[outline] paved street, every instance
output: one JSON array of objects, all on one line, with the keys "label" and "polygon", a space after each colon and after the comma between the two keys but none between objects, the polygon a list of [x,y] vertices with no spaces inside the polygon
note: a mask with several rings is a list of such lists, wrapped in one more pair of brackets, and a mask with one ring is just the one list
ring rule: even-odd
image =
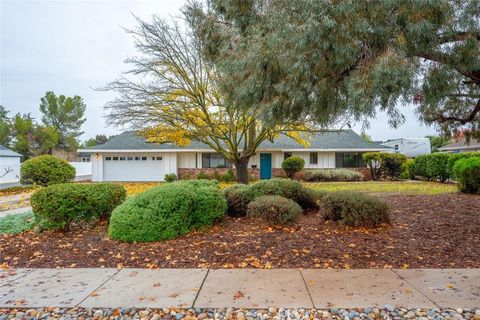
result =
[{"label": "paved street", "polygon": [[102,308],[125,307],[151,308],[172,307],[191,308],[218,308],[223,307],[256,308],[280,307],[289,308],[349,308],[383,306],[387,305],[411,308],[478,308],[480,304],[480,269],[435,269],[419,270],[413,269],[403,270],[393,269],[347,270],[249,269],[155,269],[111,269],[92,268],[88,269],[9,269],[0,271],[0,307],[35,308],[47,306],[54,307],[71,307]]}]

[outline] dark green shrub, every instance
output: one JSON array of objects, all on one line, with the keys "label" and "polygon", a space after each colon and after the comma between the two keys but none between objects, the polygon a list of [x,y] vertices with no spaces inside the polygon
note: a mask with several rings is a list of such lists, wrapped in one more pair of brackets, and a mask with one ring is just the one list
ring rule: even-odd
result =
[{"label": "dark green shrub", "polygon": [[408,159],[402,166],[402,173],[400,177],[402,179],[411,179],[411,180],[415,179],[415,161],[412,159]]},{"label": "dark green shrub", "polygon": [[414,175],[417,176],[421,177],[428,180],[431,179],[428,177],[427,170],[427,156],[429,155],[418,155],[414,160]]},{"label": "dark green shrub", "polygon": [[275,179],[261,180],[255,183],[250,186],[253,197],[256,198],[266,195],[276,195],[285,197],[294,201],[304,208],[310,208],[316,205],[311,201],[316,202],[311,198],[311,194],[307,190],[300,182],[288,179],[274,178]]},{"label": "dark green shrub", "polygon": [[21,166],[20,171],[20,182],[23,184],[35,184],[44,186],[61,183],[69,182],[75,178],[75,168],[66,161],[51,155],[43,155],[25,161]]},{"label": "dark green shrub", "polygon": [[364,176],[359,172],[355,170],[349,169],[321,169],[317,170],[307,170],[304,177],[305,181],[312,182],[340,181],[359,181],[363,180]]},{"label": "dark green shrub", "polygon": [[471,157],[462,159],[456,161],[453,169],[453,173],[458,180],[458,185],[459,189],[463,192],[468,193],[480,194],[480,157]]},{"label": "dark green shrub", "polygon": [[146,191],[128,199],[114,210],[111,216],[108,230],[110,238],[127,242],[147,242],[171,239],[184,235],[191,230],[191,216],[195,194],[191,187],[186,187],[178,182],[172,183],[152,188]]},{"label": "dark green shrub", "polygon": [[448,163],[450,155],[446,153],[434,153],[426,156],[426,177],[429,179],[439,180],[444,183],[450,176],[448,168]]},{"label": "dark green shrub", "polygon": [[383,168],[384,166],[383,173],[384,177],[391,179],[396,179],[400,178],[402,171],[403,164],[405,163],[407,159],[405,155],[401,154],[391,153],[383,153],[381,158],[383,163]]},{"label": "dark green shrub", "polygon": [[236,181],[236,179],[235,174],[234,174],[232,169],[229,169],[226,173],[221,176],[221,181],[224,182],[228,183]]},{"label": "dark green shrub", "polygon": [[377,180],[381,178],[387,178],[394,179],[399,178],[402,172],[402,166],[406,159],[405,155],[393,153],[369,152],[362,155],[363,159],[369,168],[371,173],[372,179]]},{"label": "dark green shrub", "polygon": [[174,173],[170,173],[172,174],[166,174],[164,179],[166,180],[164,181],[168,183],[173,182],[178,180],[178,179],[176,174]]},{"label": "dark green shrub", "polygon": [[197,179],[209,179],[208,175],[203,171],[200,171],[197,175]]},{"label": "dark green shrub", "polygon": [[214,180],[184,180],[153,188],[147,191],[129,199],[114,211],[110,220],[109,232],[110,238],[130,242],[145,242],[172,239],[188,233],[192,228],[210,226],[218,219],[223,216],[227,208],[226,201],[219,188],[218,181]]},{"label": "dark green shrub", "polygon": [[36,219],[40,221],[43,226],[49,229],[55,229],[68,230],[72,221],[87,221],[110,215],[113,210],[125,200],[126,195],[126,191],[124,187],[120,185],[107,183],[89,184],[80,184],[70,183],[68,184],[55,184],[39,190],[33,194],[30,200]]},{"label": "dark green shrub", "polygon": [[295,201],[279,196],[272,195],[268,196],[263,196],[256,199],[248,204],[248,215],[261,218],[270,224],[277,225],[284,225],[292,223],[302,213],[302,209]]},{"label": "dark green shrub", "polygon": [[231,216],[238,217],[245,216],[247,213],[247,207],[250,202],[255,198],[249,186],[242,184],[237,184],[224,189],[223,192],[227,202],[227,214]]},{"label": "dark green shrub", "polygon": [[289,179],[293,178],[294,174],[300,171],[304,168],[305,163],[304,159],[297,157],[289,157],[282,162],[282,167],[286,174]]},{"label": "dark green shrub", "polygon": [[224,216],[227,209],[227,203],[220,189],[214,186],[205,186],[198,188],[192,188],[194,195],[193,209],[191,215],[191,219],[192,227],[199,227],[212,226],[215,221],[216,220]]},{"label": "dark green shrub", "polygon": [[348,191],[341,191],[329,193],[324,197],[322,202],[324,210],[324,219],[335,221],[343,225],[357,227],[361,226],[368,227],[372,227],[389,222],[389,209],[387,203],[380,199],[360,192]]},{"label": "dark green shrub", "polygon": [[450,176],[450,178],[455,178],[453,171],[453,167],[454,167],[456,161],[461,159],[468,158],[476,157],[480,157],[480,152],[463,152],[461,153],[452,153],[450,154],[447,166],[447,170]]}]

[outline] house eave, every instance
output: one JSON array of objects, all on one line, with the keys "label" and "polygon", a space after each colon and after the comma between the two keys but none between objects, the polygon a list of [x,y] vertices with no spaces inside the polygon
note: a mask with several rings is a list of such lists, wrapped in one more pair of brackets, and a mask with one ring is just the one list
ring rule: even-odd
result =
[{"label": "house eave", "polygon": [[[169,153],[176,152],[180,153],[195,152],[199,153],[206,152],[217,152],[212,149],[109,149],[111,150],[103,149],[80,149],[76,152],[95,153],[163,153]],[[292,149],[286,148],[284,149],[258,149],[257,152],[371,152],[392,151],[392,148],[347,148],[336,149],[314,148],[301,148],[303,149],[294,148]]]}]

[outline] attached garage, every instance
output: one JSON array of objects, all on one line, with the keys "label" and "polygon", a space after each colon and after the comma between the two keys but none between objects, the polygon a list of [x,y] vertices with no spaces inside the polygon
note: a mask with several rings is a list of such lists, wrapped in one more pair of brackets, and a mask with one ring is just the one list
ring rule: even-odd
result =
[{"label": "attached garage", "polygon": [[151,153],[147,154],[131,153],[112,153],[99,155],[92,160],[93,169],[92,172],[92,181],[164,181],[165,174],[172,173],[177,173],[177,158],[176,153]]}]

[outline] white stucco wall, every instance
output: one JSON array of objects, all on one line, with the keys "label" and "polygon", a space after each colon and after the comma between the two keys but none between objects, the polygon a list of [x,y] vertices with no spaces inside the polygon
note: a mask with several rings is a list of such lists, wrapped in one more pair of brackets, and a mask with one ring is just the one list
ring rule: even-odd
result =
[{"label": "white stucco wall", "polygon": [[[0,176],[2,176],[0,179],[0,183],[15,182],[19,181],[20,177],[20,157],[0,157]],[[4,176],[3,177],[4,174],[8,171],[10,172]]]}]

